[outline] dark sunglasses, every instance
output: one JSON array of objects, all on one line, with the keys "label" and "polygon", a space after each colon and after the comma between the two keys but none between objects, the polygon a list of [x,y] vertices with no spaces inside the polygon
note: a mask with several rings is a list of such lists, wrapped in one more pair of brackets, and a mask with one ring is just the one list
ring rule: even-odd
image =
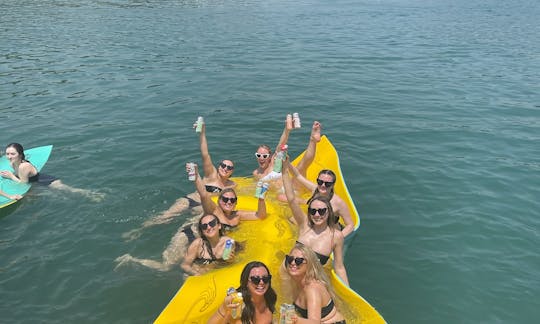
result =
[{"label": "dark sunglasses", "polygon": [[324,184],[325,187],[330,187],[336,182],[330,182],[324,181],[320,179],[317,179],[317,184],[320,186]]},{"label": "dark sunglasses", "polygon": [[267,153],[255,153],[255,155],[257,158],[261,158],[266,159],[271,155]]},{"label": "dark sunglasses", "polygon": [[222,196],[221,199],[224,203],[229,203],[227,202],[236,203],[237,201],[237,197],[226,197]]},{"label": "dark sunglasses", "polygon": [[220,162],[219,166],[223,169],[225,169],[229,171],[230,171],[234,170],[234,166],[228,165],[222,162]]},{"label": "dark sunglasses", "polygon": [[264,284],[268,284],[271,280],[271,275],[267,275],[269,276],[252,276],[249,278],[252,283],[256,285],[260,284],[261,280]]},{"label": "dark sunglasses", "polygon": [[300,257],[295,257],[288,255],[286,255],[285,258],[285,264],[286,266],[293,263],[293,262],[297,265],[295,266],[299,266],[307,261],[305,260],[307,259]]},{"label": "dark sunglasses", "polygon": [[325,215],[328,209],[329,208],[322,208],[318,209],[314,208],[308,208],[308,212],[310,215],[314,215],[318,212],[320,216],[321,216]]},{"label": "dark sunglasses", "polygon": [[208,227],[212,228],[216,226],[217,224],[217,219],[215,219],[207,223],[201,223],[201,228],[202,230],[206,230]]}]

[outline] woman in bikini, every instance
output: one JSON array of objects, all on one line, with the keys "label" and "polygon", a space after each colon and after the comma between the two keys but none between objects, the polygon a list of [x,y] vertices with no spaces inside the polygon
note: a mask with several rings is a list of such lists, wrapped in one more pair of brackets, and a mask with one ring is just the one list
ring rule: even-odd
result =
[{"label": "woman in bikini", "polygon": [[[136,258],[128,254],[118,257],[115,261],[118,263],[116,268],[131,262],[137,263],[150,268],[161,271],[168,271],[180,263],[182,256],[184,256],[181,266],[186,275],[194,275],[201,274],[209,270],[212,264],[222,259],[225,243],[230,237],[224,235],[221,224],[216,216],[211,214],[202,216],[199,220],[197,226],[199,237],[194,239],[184,253],[185,245],[177,245],[169,244],[175,248],[167,248],[163,253],[161,262],[156,260]],[[231,252],[230,260],[234,259],[234,252]]]},{"label": "woman in bikini", "polygon": [[197,191],[200,195],[203,209],[205,214],[213,214],[217,216],[226,231],[233,229],[238,226],[241,220],[261,220],[267,217],[265,198],[259,198],[257,211],[237,210],[236,207],[238,198],[233,188],[226,188],[220,192],[217,203],[212,200],[212,195],[207,192],[204,187],[203,182],[198,173],[198,166],[195,164],[195,184]]},{"label": "woman in bikini", "polygon": [[[224,188],[232,188],[237,185],[230,179],[234,170],[234,163],[230,160],[222,160],[214,167],[208,148],[205,130],[205,125],[203,123],[199,138],[200,140],[200,148],[203,165],[204,178],[202,180],[206,192],[212,195],[218,195]],[[200,196],[198,192],[194,192],[176,200],[169,208],[158,215],[144,222],[140,228],[135,229],[123,234],[123,237],[129,241],[138,238],[141,234],[142,230],[155,225],[168,223],[176,216],[189,209],[192,209],[193,214],[198,215],[202,214],[201,201]]]},{"label": "woman in bikini", "polygon": [[65,184],[55,177],[39,173],[37,169],[26,158],[22,144],[16,143],[10,143],[5,150],[5,155],[14,171],[14,172],[7,170],[0,170],[0,176],[18,183],[37,183],[48,186],[55,189],[81,194],[94,201],[101,201],[105,196],[101,193],[72,187]]},{"label": "woman in bikini", "polygon": [[316,196],[311,199],[308,205],[308,216],[303,212],[298,204],[289,173],[290,164],[287,159],[283,164],[283,182],[286,196],[289,205],[299,229],[297,243],[305,245],[311,248],[317,255],[322,265],[326,264],[332,252],[334,256],[334,268],[338,276],[348,285],[348,280],[346,271],[343,260],[344,237],[341,231],[337,229],[335,222],[336,219],[330,201],[325,196]]},{"label": "woman in bikini", "polygon": [[[182,263],[181,266],[185,273],[189,275],[199,275],[209,270],[208,266],[219,260],[223,260],[223,254],[226,241],[232,238],[224,235],[222,225],[219,220],[215,215],[206,215],[200,218],[198,225],[198,231],[200,237],[195,239],[190,245],[187,250]],[[234,259],[234,245],[231,253],[227,261]]]},{"label": "woman in bikini", "polygon": [[301,244],[297,244],[292,249],[289,254],[285,256],[281,271],[283,274],[282,283],[285,288],[291,290],[291,298],[296,311],[296,317],[294,322],[298,324],[309,323],[346,324],[345,319],[341,312],[337,309],[335,300],[336,298],[330,283],[323,268],[311,248]]},{"label": "woman in bikini", "polygon": [[258,261],[252,261],[247,264],[242,271],[240,278],[240,285],[235,291],[242,293],[244,304],[240,317],[236,319],[232,318],[233,309],[237,309],[242,306],[233,302],[232,295],[227,296],[214,314],[209,319],[208,324],[220,324],[227,323],[240,324],[244,323],[271,324],[275,307],[277,296],[272,286],[271,281],[272,277],[267,266],[263,263]]},{"label": "woman in bikini", "polygon": [[344,237],[350,234],[354,230],[354,226],[350,211],[345,201],[334,192],[334,187],[336,180],[336,176],[333,171],[326,169],[320,171],[317,178],[317,183],[314,183],[306,179],[304,175],[300,174],[297,168],[289,164],[289,170],[291,170],[297,181],[313,193],[310,199],[308,199],[307,203],[316,196],[323,196],[329,198],[333,211],[337,218],[335,222],[337,225],[340,215],[343,219],[345,225],[341,230]]},{"label": "woman in bikini", "polygon": [[[257,149],[255,156],[259,165],[258,168],[253,171],[253,177],[258,180],[269,182],[275,180],[279,180],[281,177],[281,173],[273,171],[274,163],[276,154],[272,152],[271,147],[265,144],[261,144]],[[292,122],[286,120],[284,128],[278,144],[275,151],[276,152],[285,144],[287,143],[290,133],[293,128]]]}]

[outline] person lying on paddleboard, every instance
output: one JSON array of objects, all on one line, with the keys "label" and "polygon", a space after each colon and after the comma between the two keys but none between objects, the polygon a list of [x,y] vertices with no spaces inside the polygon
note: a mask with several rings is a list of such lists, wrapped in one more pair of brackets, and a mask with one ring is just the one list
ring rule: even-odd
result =
[{"label": "person lying on paddleboard", "polygon": [[283,164],[283,181],[285,192],[290,209],[299,228],[297,243],[303,244],[311,248],[317,255],[322,265],[327,263],[332,252],[334,256],[334,269],[343,282],[348,285],[347,273],[343,261],[344,239],[343,233],[337,229],[335,217],[330,200],[326,197],[318,195],[312,198],[309,202],[306,216],[298,204],[292,182],[289,174],[290,164],[287,158]]},{"label": "person lying on paddleboard", "polygon": [[[201,156],[202,156],[204,176],[202,180],[206,192],[213,196],[218,195],[223,189],[236,187],[235,182],[230,179],[234,171],[234,163],[230,160],[222,160],[214,167],[208,148],[204,121],[201,126],[199,135]],[[156,225],[170,222],[174,217],[179,215],[186,210],[191,209],[193,214],[201,214],[203,210],[201,206],[200,194],[196,191],[178,199],[166,210],[151,219],[144,222],[141,227],[123,234],[124,239],[132,240],[139,237],[143,229]]]},{"label": "person lying on paddleboard", "polygon": [[39,173],[37,169],[25,157],[23,146],[18,143],[12,143],[7,145],[5,152],[6,157],[14,171],[4,170],[0,170],[0,176],[11,180],[18,183],[37,183],[46,185],[52,188],[81,194],[95,201],[101,201],[105,195],[93,191],[71,187],[63,183],[55,177],[48,175]]},{"label": "person lying on paddleboard", "polygon": [[329,280],[322,266],[313,250],[307,246],[300,244],[296,244],[284,259],[280,273],[282,273],[282,286],[290,289],[290,296],[287,296],[293,303],[296,313],[296,318],[295,323],[321,323],[346,324],[345,318],[337,308],[336,297]]},{"label": "person lying on paddleboard", "polygon": [[[244,267],[240,276],[240,286],[227,295],[222,303],[208,321],[207,324],[220,324],[227,323],[238,324],[247,323],[268,324],[273,323],[273,316],[277,299],[277,295],[272,286],[271,281],[272,277],[268,268],[264,263],[257,261],[251,261]],[[237,293],[242,293],[243,303],[235,302],[234,298]]]}]

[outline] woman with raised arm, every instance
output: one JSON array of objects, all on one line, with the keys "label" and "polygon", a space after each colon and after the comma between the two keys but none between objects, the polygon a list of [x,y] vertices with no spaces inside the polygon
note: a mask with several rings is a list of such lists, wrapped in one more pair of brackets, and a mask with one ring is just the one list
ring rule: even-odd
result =
[{"label": "woman with raised arm", "polygon": [[313,197],[308,204],[307,215],[303,212],[297,202],[295,192],[293,188],[292,181],[288,172],[290,168],[290,164],[287,158],[283,164],[283,181],[285,193],[289,205],[299,229],[297,243],[303,244],[311,248],[317,255],[322,265],[327,263],[332,252],[334,256],[334,269],[343,282],[348,285],[348,280],[343,258],[344,242],[344,237],[341,231],[336,228],[335,220],[336,220],[330,201],[326,197],[320,196]]},{"label": "woman with raised arm", "polygon": [[293,128],[292,121],[286,119],[284,128],[278,144],[275,149],[274,154],[268,145],[264,144],[260,145],[255,153],[255,156],[259,165],[258,168],[253,171],[254,178],[263,181],[269,181],[281,179],[281,172],[277,172],[273,170],[276,153],[283,145],[287,143],[290,133]]},{"label": "woman with raised arm", "polygon": [[285,258],[282,267],[283,279],[283,285],[292,292],[292,298],[296,313],[295,323],[299,324],[310,323],[321,323],[346,324],[345,318],[336,306],[336,298],[328,278],[325,272],[311,248],[301,244],[296,244]]},{"label": "woman with raised arm", "polygon": [[290,165],[290,169],[295,176],[295,179],[301,184],[313,193],[310,199],[308,199],[308,203],[317,196],[323,196],[328,198],[331,202],[333,211],[336,217],[335,223],[339,226],[338,221],[339,217],[342,216],[345,225],[341,230],[344,237],[350,234],[354,229],[354,225],[350,211],[345,201],[334,192],[334,187],[336,180],[336,176],[333,171],[326,169],[320,171],[318,175],[316,184],[306,179],[294,166]]},{"label": "woman with raised arm", "polygon": [[[275,311],[275,305],[277,300],[277,296],[272,286],[271,281],[272,277],[268,268],[264,263],[257,261],[252,261],[243,268],[240,278],[240,285],[235,291],[242,294],[244,306],[238,303],[234,303],[233,296],[231,295],[226,296],[223,302],[209,320],[207,324],[223,324],[227,323],[238,324],[248,323],[259,324],[271,324],[273,319],[273,314]],[[233,312],[237,312],[242,315],[233,318]]]},{"label": "woman with raised arm", "polygon": [[[212,195],[218,195],[223,189],[236,187],[236,184],[230,179],[234,170],[234,163],[230,160],[222,160],[215,167],[208,149],[208,145],[205,130],[205,124],[203,123],[199,135],[201,158],[202,156],[204,177],[202,181],[204,185],[205,191]],[[202,214],[201,201],[200,194],[196,191],[176,200],[167,210],[162,212],[155,217],[144,222],[141,227],[123,234],[123,237],[129,240],[132,240],[140,236],[142,229],[160,224],[168,223],[176,216],[191,208],[194,214]]]},{"label": "woman with raised arm", "polygon": [[212,196],[205,190],[204,185],[198,173],[198,167],[195,163],[195,184],[197,191],[200,195],[203,209],[206,214],[213,214],[217,216],[226,231],[233,229],[239,224],[241,220],[258,220],[266,218],[266,205],[264,197],[259,198],[257,211],[236,210],[237,198],[236,192],[231,188],[227,188],[220,192],[217,203],[212,200]]}]

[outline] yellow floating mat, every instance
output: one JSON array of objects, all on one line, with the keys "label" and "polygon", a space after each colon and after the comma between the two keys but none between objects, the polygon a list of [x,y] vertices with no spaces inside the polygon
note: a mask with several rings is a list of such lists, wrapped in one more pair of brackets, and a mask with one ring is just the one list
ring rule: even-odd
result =
[{"label": "yellow floating mat", "polygon": [[[278,294],[277,310],[282,302],[292,303],[290,300],[284,300],[281,291],[279,269],[286,253],[293,247],[297,236],[296,227],[288,221],[292,215],[287,204],[276,200],[270,191],[266,201],[268,215],[266,219],[259,221],[243,221],[238,230],[228,234],[243,246],[243,250],[237,254],[234,263],[225,267],[212,270],[202,276],[191,276],[185,281],[180,289],[155,321],[156,324],[177,323],[206,323],[208,319],[217,309],[225,297],[227,288],[239,286],[240,275],[243,268],[248,262],[256,260],[265,263],[269,268],[272,275],[272,286]],[[348,323],[386,323],[381,315],[365,300],[350,288],[343,284],[332,269],[327,269],[329,273],[333,287],[341,302],[339,306]],[[335,192],[347,202],[357,231],[360,223],[359,216],[343,179],[339,164],[339,159],[336,151],[328,139],[324,135],[317,146],[317,154],[307,173],[308,179],[314,181],[321,169],[330,169],[336,173]],[[238,185],[238,209],[245,210],[257,210],[257,199],[250,195],[255,192],[255,181],[251,178],[234,178]],[[301,158],[302,154],[292,162],[296,165]],[[355,275],[349,271],[349,277]],[[276,319],[280,314],[275,314]]]}]

